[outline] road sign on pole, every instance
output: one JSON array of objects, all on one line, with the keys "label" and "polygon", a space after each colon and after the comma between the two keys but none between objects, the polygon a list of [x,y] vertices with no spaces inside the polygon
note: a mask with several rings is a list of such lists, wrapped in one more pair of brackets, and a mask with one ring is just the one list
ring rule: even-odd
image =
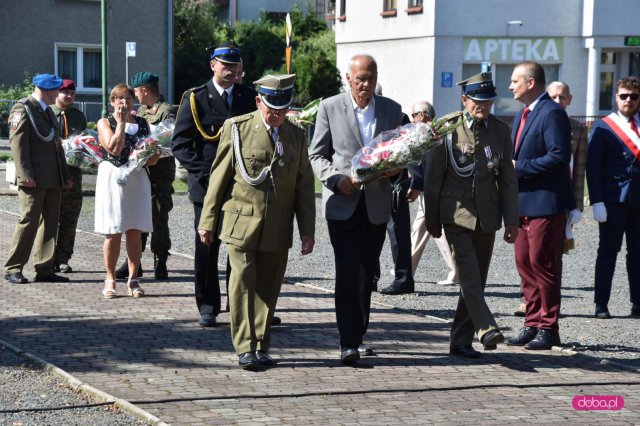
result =
[{"label": "road sign on pole", "polygon": [[136,42],[126,42],[126,64],[125,68],[126,78],[125,83],[128,84],[128,63],[129,57],[136,57]]}]

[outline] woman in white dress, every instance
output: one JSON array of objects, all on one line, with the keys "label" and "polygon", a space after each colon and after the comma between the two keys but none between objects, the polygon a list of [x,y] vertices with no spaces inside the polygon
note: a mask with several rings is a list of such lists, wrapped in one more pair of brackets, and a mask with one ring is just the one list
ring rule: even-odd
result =
[{"label": "woman in white dress", "polygon": [[[151,205],[151,185],[145,168],[133,172],[125,186],[117,184],[118,168],[127,163],[130,152],[138,140],[149,134],[149,124],[142,118],[132,115],[134,89],[124,84],[118,84],[111,90],[110,101],[114,113],[99,120],[97,125],[100,144],[104,150],[105,160],[100,163],[96,180],[95,209],[95,232],[105,234],[103,249],[106,274],[103,296],[108,299],[116,297],[115,269],[120,252],[122,233],[126,235],[126,247],[129,273],[128,286],[128,294],[133,297],[141,297],[145,294],[137,279],[137,272],[141,256],[141,232],[149,232],[153,231]],[[159,155],[150,158],[146,165],[152,166],[157,163]]]}]

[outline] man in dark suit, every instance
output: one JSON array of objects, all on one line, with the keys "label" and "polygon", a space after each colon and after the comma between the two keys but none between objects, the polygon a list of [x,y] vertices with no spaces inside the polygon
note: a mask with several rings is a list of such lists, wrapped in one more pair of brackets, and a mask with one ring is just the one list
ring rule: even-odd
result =
[{"label": "man in dark suit", "polygon": [[525,109],[517,115],[512,131],[514,146],[513,159],[518,180],[520,227],[515,246],[516,263],[521,280],[526,306],[526,312],[524,326],[517,335],[507,340],[507,344],[521,346],[534,350],[544,350],[560,344],[558,325],[561,297],[562,254],[567,212],[576,208],[572,190],[569,164],[571,156],[571,129],[569,119],[563,108],[552,100],[546,92],[544,70],[538,63],[527,61],[515,66],[509,88],[513,93],[515,99],[525,104]]},{"label": "man in dark suit", "polygon": [[16,169],[16,174],[14,184],[18,186],[18,194],[20,205],[20,217],[14,231],[8,258],[5,264],[5,280],[15,284],[21,284],[29,282],[22,274],[24,266],[28,261],[35,242],[34,266],[36,271],[34,282],[69,282],[68,278],[54,274],[54,261],[61,197],[62,189],[72,187],[73,183],[66,163],[55,116],[49,105],[54,103],[63,81],[60,77],[50,74],[39,74],[32,79],[35,86],[33,94],[26,98],[20,100],[13,106],[8,119],[11,150]]},{"label": "man in dark suit", "polygon": [[626,236],[627,257],[626,264],[630,291],[631,317],[640,317],[640,131],[640,118],[638,112],[640,104],[640,80],[636,77],[626,77],[618,81],[616,87],[616,100],[617,110],[593,125],[588,146],[587,180],[594,219],[599,222],[599,243],[595,267],[595,317],[603,319],[610,318],[608,307],[617,255],[621,248],[623,236]]},{"label": "man in dark suit", "polygon": [[484,294],[496,233],[504,221],[504,240],[511,244],[515,242],[518,231],[517,183],[511,158],[512,146],[507,125],[490,114],[496,94],[491,73],[481,73],[459,83],[463,88],[462,102],[465,107],[461,119],[463,124],[440,145],[428,154],[425,195],[427,231],[436,238],[440,237],[444,228],[459,274],[461,291],[451,332],[450,354],[473,358],[482,356],[471,345],[476,334],[486,350],[492,350],[505,340],[485,300]]},{"label": "man in dark suit", "polygon": [[391,213],[391,184],[385,176],[361,187],[351,175],[351,161],[356,152],[382,131],[395,128],[402,124],[403,115],[400,105],[387,98],[374,95],[377,79],[377,65],[374,58],[368,55],[357,55],[351,58],[346,76],[350,91],[328,98],[320,103],[310,154],[311,163],[315,174],[323,183],[323,212],[327,220],[329,234],[334,251],[336,268],[335,291],[336,316],[340,337],[341,361],[346,364],[353,364],[361,357],[358,350],[368,326],[372,285],[377,264],[384,241],[386,225]]},{"label": "man in dark suit", "polygon": [[195,251],[195,296],[200,315],[199,324],[204,327],[215,327],[215,318],[219,314],[221,301],[217,266],[218,262],[219,240],[208,246],[202,243],[197,232],[212,164],[215,157],[223,124],[226,119],[251,112],[256,110],[255,98],[257,94],[254,90],[235,83],[238,69],[241,63],[240,51],[233,42],[228,42],[210,50],[210,65],[214,77],[204,84],[186,91],[183,95],[177,116],[172,142],[172,150],[175,157],[188,172],[188,182],[189,198],[194,205]]},{"label": "man in dark suit", "polygon": [[[415,288],[413,273],[411,251],[411,225],[409,205],[421,194],[424,186],[423,179],[423,165],[412,165],[402,171],[392,179],[392,209],[390,219],[387,225],[387,230],[393,258],[395,279],[389,286],[380,290],[381,294],[395,295],[413,293]],[[405,114],[404,125],[409,121]]]}]

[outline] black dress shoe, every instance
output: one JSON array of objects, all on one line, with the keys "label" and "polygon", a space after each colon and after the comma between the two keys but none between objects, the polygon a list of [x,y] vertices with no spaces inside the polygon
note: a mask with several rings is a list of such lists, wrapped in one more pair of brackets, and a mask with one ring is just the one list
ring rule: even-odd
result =
[{"label": "black dress shoe", "polygon": [[9,282],[15,284],[21,284],[28,283],[28,279],[24,277],[22,273],[20,272],[16,272],[18,273],[9,274],[5,275],[5,279]]},{"label": "black dress shoe", "polygon": [[481,358],[481,353],[473,348],[470,344],[466,345],[462,345],[454,345],[450,347],[450,354],[453,355],[460,356],[468,358]]},{"label": "black dress shoe", "polygon": [[341,350],[341,360],[343,364],[353,364],[358,360],[360,359],[360,355],[358,351],[358,349],[350,348],[345,348]]},{"label": "black dress shoe", "polygon": [[274,361],[273,360],[267,352],[263,351],[257,351],[256,350],[255,355],[259,364],[263,366],[270,366],[274,365]]},{"label": "black dress shoe", "polygon": [[548,350],[552,348],[552,346],[558,346],[561,344],[559,335],[557,331],[553,330],[549,330],[539,329],[534,339],[525,345],[524,348],[530,350]]},{"label": "black dress shoe", "polygon": [[362,344],[358,347],[358,351],[360,355],[360,356],[365,357],[375,356],[375,354],[372,348],[364,344]]},{"label": "black dress shoe", "polygon": [[276,316],[273,316],[271,322],[271,326],[277,326],[281,325],[282,322],[280,317]]},{"label": "black dress shoe", "polygon": [[534,327],[522,327],[517,335],[506,340],[506,344],[512,346],[524,346],[536,337],[538,330]]},{"label": "black dress shoe", "polygon": [[67,277],[63,277],[56,274],[52,272],[48,274],[41,274],[37,273],[33,281],[36,282],[51,282],[56,283],[69,282],[69,278]]},{"label": "black dress shoe", "polygon": [[255,354],[251,352],[245,352],[247,353],[240,354],[238,363],[240,367],[246,370],[255,370],[258,366],[258,360]]},{"label": "black dress shoe", "polygon": [[389,295],[410,294],[414,292],[414,285],[405,285],[391,284],[390,286],[380,289],[379,292],[381,294]]},{"label": "black dress shoe", "polygon": [[595,311],[595,317],[599,319],[610,319],[611,317],[610,313],[607,306],[606,305],[602,305],[596,304]]},{"label": "black dress shoe", "polygon": [[203,327],[215,327],[216,325],[216,319],[214,315],[206,313],[204,313],[200,315],[199,325]]},{"label": "black dress shoe", "polygon": [[[129,277],[128,262],[126,259],[123,264],[120,265],[117,269],[115,273],[116,278],[119,279],[125,279]],[[143,276],[143,271],[140,263],[137,273],[137,278],[139,278]]]},{"label": "black dress shoe", "polygon": [[640,304],[633,303],[632,306],[630,314],[630,316],[636,318],[640,318]]},{"label": "black dress shoe", "polygon": [[[166,263],[166,259],[162,260],[158,259],[156,259],[154,267],[154,278],[157,280],[163,280],[168,278],[168,273]],[[141,275],[141,269],[140,271],[139,269],[140,273]]]},{"label": "black dress shoe", "polygon": [[68,264],[66,263],[62,263],[57,265],[56,266],[57,269],[54,269],[54,272],[68,273],[72,273],[73,271],[72,267]]},{"label": "black dress shoe", "polygon": [[482,343],[485,350],[494,350],[497,348],[497,344],[504,343],[505,339],[503,334],[498,329],[494,329],[485,333],[482,338]]}]

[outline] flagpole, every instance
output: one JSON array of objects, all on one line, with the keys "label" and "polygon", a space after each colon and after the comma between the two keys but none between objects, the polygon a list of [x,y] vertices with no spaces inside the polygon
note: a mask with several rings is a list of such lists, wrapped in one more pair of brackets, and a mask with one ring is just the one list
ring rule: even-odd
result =
[{"label": "flagpole", "polygon": [[286,48],[285,52],[286,62],[286,70],[287,74],[291,74],[291,55],[292,51],[291,46],[292,30],[292,26],[289,12],[286,17],[286,25],[285,29],[286,41]]}]

